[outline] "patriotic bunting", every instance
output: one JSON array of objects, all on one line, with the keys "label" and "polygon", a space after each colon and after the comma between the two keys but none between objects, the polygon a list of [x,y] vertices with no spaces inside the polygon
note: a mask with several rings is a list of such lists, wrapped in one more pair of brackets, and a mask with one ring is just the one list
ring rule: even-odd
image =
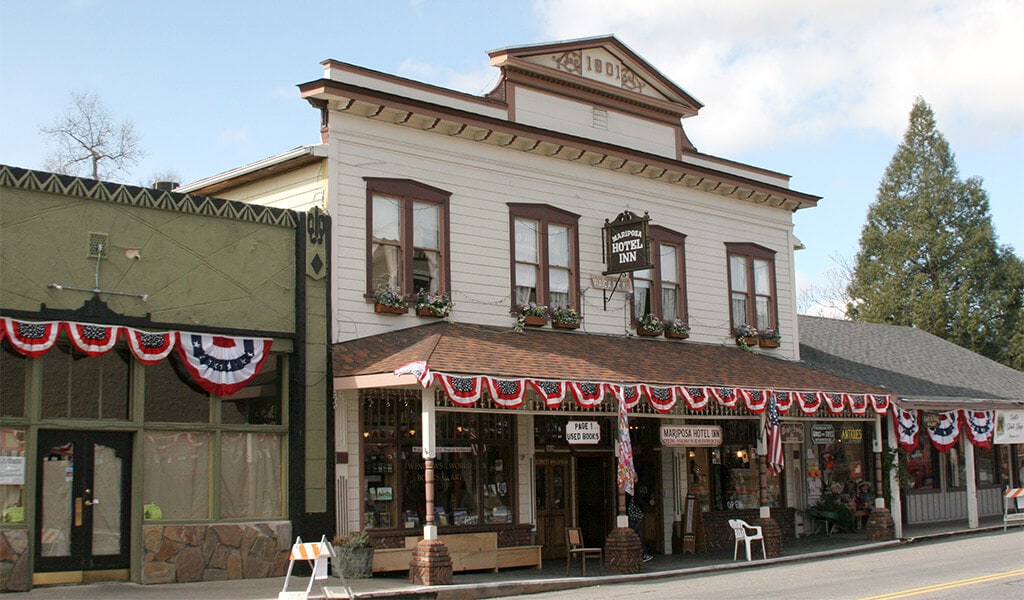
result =
[{"label": "patriotic bunting", "polygon": [[617,385],[611,386],[611,388],[616,397],[623,398],[625,403],[626,411],[631,410],[639,403],[641,395],[641,388],[646,386],[639,384],[637,385]]},{"label": "patriotic bunting", "polygon": [[649,404],[657,413],[666,414],[671,410],[677,401],[675,388],[671,386],[663,387],[658,386],[642,385],[643,390],[648,399]]},{"label": "patriotic bunting", "polygon": [[768,404],[770,399],[774,394],[769,390],[761,390],[741,389],[737,388],[736,392],[743,401],[745,406],[750,413],[755,414],[759,414],[763,412]]},{"label": "patriotic bunting", "polygon": [[715,397],[719,405],[730,409],[735,408],[738,400],[734,388],[727,388],[709,387],[710,394]]},{"label": "patriotic bunting", "polygon": [[89,356],[95,357],[104,354],[112,349],[116,344],[121,332],[121,328],[117,326],[111,326],[66,322],[62,324],[75,349]]},{"label": "patriotic bunting", "polygon": [[834,415],[841,414],[844,410],[844,399],[842,394],[838,394],[819,392],[816,395],[819,402],[825,404],[829,412]]},{"label": "patriotic bunting", "polygon": [[867,396],[859,395],[845,394],[851,412],[856,415],[865,415],[868,407],[868,400]]},{"label": "patriotic bunting", "polygon": [[677,389],[682,393],[688,407],[694,411],[702,411],[707,405],[710,398],[703,387],[689,387],[681,386]]},{"label": "patriotic bunting", "polygon": [[152,333],[130,328],[125,328],[129,349],[137,361],[145,365],[153,365],[167,358],[174,349],[177,337],[174,332]]},{"label": "patriotic bunting", "polygon": [[514,409],[522,405],[525,395],[527,387],[524,379],[510,379],[486,378],[489,392],[492,400],[496,404],[504,408]]},{"label": "patriotic bunting", "polygon": [[790,394],[784,393],[780,393],[772,391],[771,394],[775,400],[777,409],[780,414],[787,414],[792,404],[793,400]]},{"label": "patriotic bunting", "polygon": [[793,397],[803,413],[809,415],[816,413],[821,404],[821,400],[816,393],[810,392],[790,392],[791,399]]},{"label": "patriotic bunting", "polygon": [[894,415],[893,424],[897,438],[898,445],[905,451],[910,452],[914,450],[918,444],[918,437],[920,429],[917,411],[908,411],[894,408]]},{"label": "patriotic bunting", "polygon": [[564,381],[550,380],[531,380],[527,381],[543,400],[546,406],[553,409],[559,407],[564,399],[566,391],[566,386]]},{"label": "patriotic bunting", "polygon": [[939,452],[946,453],[956,444],[959,436],[959,420],[957,417],[957,410],[939,413],[940,419],[939,424],[933,428],[925,428],[935,447]]},{"label": "patriotic bunting", "polygon": [[411,374],[415,376],[421,385],[425,388],[429,388],[433,379],[433,375],[429,368],[426,361],[413,361],[398,368],[393,371],[394,375],[398,376],[406,374]]},{"label": "patriotic bunting", "polygon": [[238,338],[222,336],[182,333],[178,333],[178,354],[184,365],[195,381],[202,389],[216,396],[225,397],[230,396],[247,385],[249,381],[259,373],[269,353],[272,340],[257,338]]},{"label": "patriotic bunting", "polygon": [[438,373],[437,375],[441,380],[444,388],[449,397],[454,404],[465,407],[473,406],[480,398],[482,394],[482,384],[481,377],[471,377],[451,375]]},{"label": "patriotic bunting", "polygon": [[603,399],[605,388],[604,384],[592,382],[579,382],[573,381],[568,384],[579,407],[586,409],[593,409],[600,405]]},{"label": "patriotic bunting", "polygon": [[883,396],[865,395],[871,404],[876,414],[884,414],[887,412],[890,405],[890,396]]},{"label": "patriotic bunting", "polygon": [[4,318],[3,323],[6,338],[12,347],[21,354],[31,358],[40,357],[50,350],[55,344],[60,330],[59,322],[27,322]]},{"label": "patriotic bunting", "polygon": [[987,448],[991,446],[994,433],[995,417],[994,411],[969,411],[965,410],[961,412],[964,431],[971,443],[980,448]]}]

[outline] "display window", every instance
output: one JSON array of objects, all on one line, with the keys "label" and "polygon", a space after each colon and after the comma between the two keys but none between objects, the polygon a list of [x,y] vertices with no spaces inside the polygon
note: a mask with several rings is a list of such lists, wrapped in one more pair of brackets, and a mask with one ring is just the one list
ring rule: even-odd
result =
[{"label": "display window", "polygon": [[[695,495],[703,511],[721,511],[755,509],[759,507],[759,466],[756,448],[759,421],[751,420],[724,420],[705,423],[722,426],[723,445],[712,448],[689,448],[688,453],[688,493]],[[781,501],[780,490],[781,476],[768,475],[769,506],[779,506]]]},{"label": "display window", "polygon": [[23,429],[0,428],[0,486],[0,517],[3,523],[24,523],[25,446],[25,433]]},{"label": "display window", "polygon": [[[513,464],[514,420],[513,415],[461,411],[437,413],[436,452],[434,463],[434,522],[441,528],[513,523]],[[422,455],[422,433],[415,428],[420,414],[421,394],[417,391],[391,390],[368,390],[363,392],[364,522],[367,528],[418,528],[426,523],[425,464]]]}]

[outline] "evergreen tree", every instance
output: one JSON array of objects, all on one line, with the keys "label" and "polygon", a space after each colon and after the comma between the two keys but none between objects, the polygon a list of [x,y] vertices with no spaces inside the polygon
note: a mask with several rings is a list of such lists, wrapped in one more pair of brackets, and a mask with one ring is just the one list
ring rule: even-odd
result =
[{"label": "evergreen tree", "polygon": [[852,300],[846,314],[856,320],[903,325],[911,325],[1019,370],[1024,362],[1024,265],[1010,247],[997,245],[991,221],[988,198],[979,178],[960,179],[954,157],[944,136],[937,129],[932,109],[923,99],[917,98],[910,114],[909,126],[886,171],[864,225],[848,293]]}]

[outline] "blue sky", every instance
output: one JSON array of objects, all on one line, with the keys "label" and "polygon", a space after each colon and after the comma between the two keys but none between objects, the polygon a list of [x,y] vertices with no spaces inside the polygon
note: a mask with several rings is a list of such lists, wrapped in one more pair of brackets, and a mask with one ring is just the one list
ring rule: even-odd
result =
[{"label": "blue sky", "polygon": [[0,163],[41,169],[51,147],[37,130],[64,113],[73,90],[97,93],[114,120],[132,120],[148,155],[122,180],[147,185],[156,176],[172,173],[185,183],[319,140],[317,112],[300,98],[295,85],[321,77],[320,61],[330,58],[474,94],[490,90],[498,72],[488,65],[488,49],[612,33],[706,106],[683,126],[700,151],[792,175],[792,188],[824,197],[816,208],[796,212],[796,234],[807,247],[797,253],[798,286],[828,287],[831,272],[853,259],[866,213],[903,132],[916,95],[932,105],[940,129],[952,146],[962,177],[979,176],[988,195],[997,239],[1024,257],[1024,207],[1015,186],[1024,152],[1024,54],[1018,46],[1019,25],[1024,22],[1024,1],[863,0],[855,4],[788,0],[715,2],[688,0],[558,0],[529,2],[477,0],[288,1],[1,0],[0,11]]}]

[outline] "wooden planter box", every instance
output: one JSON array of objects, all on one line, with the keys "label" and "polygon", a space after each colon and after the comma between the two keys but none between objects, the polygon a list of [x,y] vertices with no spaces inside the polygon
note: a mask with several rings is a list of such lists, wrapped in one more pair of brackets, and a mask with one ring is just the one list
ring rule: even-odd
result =
[{"label": "wooden planter box", "polygon": [[524,323],[526,326],[537,327],[542,327],[548,324],[548,318],[539,316],[524,315]]},{"label": "wooden planter box", "polygon": [[746,337],[736,337],[736,344],[739,346],[746,345],[751,347],[758,346],[759,338],[755,336],[750,336]]},{"label": "wooden planter box", "polygon": [[408,307],[396,307],[375,303],[374,308],[376,313],[385,314],[405,314],[409,311]]},{"label": "wooden planter box", "polygon": [[780,344],[778,341],[773,340],[759,339],[758,342],[758,346],[765,348],[778,348]]},{"label": "wooden planter box", "polygon": [[657,337],[662,335],[662,331],[653,331],[645,330],[637,327],[637,335],[645,337]]},{"label": "wooden planter box", "polygon": [[566,323],[558,321],[552,321],[552,328],[572,330],[579,328],[580,324],[578,323]]},{"label": "wooden planter box", "polygon": [[429,307],[417,307],[416,312],[417,316],[428,317],[441,318],[442,315],[437,314],[432,311]]},{"label": "wooden planter box", "polygon": [[687,333],[676,333],[669,329],[667,329],[663,332],[666,338],[675,339],[687,339],[690,335]]}]

